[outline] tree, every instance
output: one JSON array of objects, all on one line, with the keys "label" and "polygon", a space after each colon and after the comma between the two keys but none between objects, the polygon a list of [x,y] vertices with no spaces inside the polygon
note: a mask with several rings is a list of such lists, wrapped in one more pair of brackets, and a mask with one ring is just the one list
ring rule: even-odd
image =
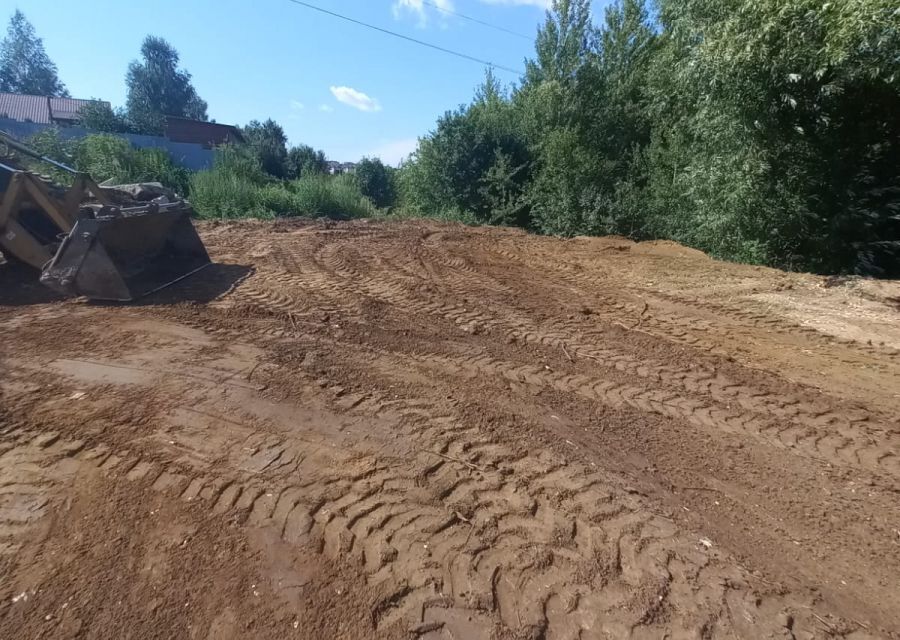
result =
[{"label": "tree", "polygon": [[164,129],[164,116],[174,116],[207,121],[207,103],[200,98],[191,82],[191,73],[178,68],[179,54],[166,40],[148,35],[141,46],[142,61],[133,61],[129,66],[126,77],[127,93],[126,107],[129,119],[136,129],[143,133],[161,134]]},{"label": "tree", "polygon": [[[680,195],[682,213],[668,220],[683,219],[672,236],[723,256],[828,272],[845,271],[883,275],[900,273],[900,123],[900,60],[896,55],[900,42],[895,1],[886,0],[850,0],[840,3],[823,3],[812,0],[663,0],[660,10],[666,43],[651,83],[657,104],[656,146],[651,176],[655,188]],[[753,247],[751,256],[738,247]]]},{"label": "tree", "polygon": [[68,97],[69,93],[57,75],[57,67],[46,54],[42,40],[36,36],[35,31],[22,12],[17,10],[10,20],[6,37],[0,44],[0,91],[6,92],[58,97]]},{"label": "tree", "polygon": [[536,37],[534,59],[526,61],[526,74],[522,86],[514,96],[522,127],[534,160],[530,178],[525,190],[532,224],[543,232],[570,235],[596,229],[586,221],[594,217],[595,183],[597,164],[592,153],[583,145],[580,127],[586,117],[577,103],[577,90],[587,70],[596,65],[598,33],[592,23],[589,0],[554,0]]},{"label": "tree", "polygon": [[592,111],[585,121],[588,144],[595,148],[604,148],[607,157],[613,160],[627,156],[635,146],[643,147],[649,143],[652,124],[650,110],[651,97],[647,89],[648,79],[657,46],[657,35],[651,23],[645,0],[621,0],[607,8],[604,24],[601,29],[596,64],[588,66],[580,78],[578,89],[578,108],[580,112]]},{"label": "tree", "polygon": [[656,34],[651,26],[644,0],[620,0],[608,8],[595,40],[596,50],[581,54],[581,65],[573,71],[574,81],[556,86],[558,107],[549,111],[557,114],[554,127],[545,125],[539,129],[540,156],[535,180],[529,193],[537,223],[546,232],[567,235],[582,233],[619,233],[639,238],[646,234],[634,205],[631,187],[642,183],[642,176],[633,172],[642,166],[637,160],[651,140],[651,101],[645,85],[656,47]]},{"label": "tree", "polygon": [[894,277],[900,275],[900,32],[896,0],[614,0],[597,28],[591,23],[589,0],[553,0],[520,86],[508,97],[490,73],[471,104],[441,116],[434,131],[422,139],[414,159],[402,169],[399,182],[405,204],[423,214],[454,216],[469,221],[512,223],[559,235],[618,233],[636,238],[667,237],[722,258],[782,267]]},{"label": "tree", "polygon": [[380,159],[363,158],[357,165],[355,169],[355,175],[363,195],[367,197],[377,206],[383,208],[391,206],[395,199],[395,192],[390,169],[384,165]]},{"label": "tree", "polygon": [[279,124],[270,118],[264,122],[252,121],[241,130],[249,147],[258,159],[263,170],[274,177],[281,178],[287,177],[287,150],[286,145],[287,139],[283,129]]},{"label": "tree", "polygon": [[321,149],[317,151],[307,145],[299,145],[290,149],[287,155],[286,162],[286,177],[290,179],[294,179],[309,175],[322,174],[326,172],[327,168],[327,161],[324,153]]},{"label": "tree", "polygon": [[478,221],[495,224],[530,225],[529,212],[523,201],[522,192],[529,178],[531,159],[515,106],[489,70],[472,104],[446,114],[438,120],[436,129],[421,140],[413,160],[404,170],[404,194],[412,207],[431,214],[447,211],[460,212]]},{"label": "tree", "polygon": [[545,81],[571,81],[579,69],[596,48],[596,31],[592,25],[590,11],[590,0],[553,0],[551,8],[547,11],[544,25],[539,29],[535,45],[536,59],[526,61],[526,83],[537,83]]},{"label": "tree", "polygon": [[113,109],[107,102],[95,101],[83,106],[79,112],[79,124],[84,128],[99,132],[112,133],[129,133],[133,131],[133,126],[129,123],[126,110],[119,108]]}]

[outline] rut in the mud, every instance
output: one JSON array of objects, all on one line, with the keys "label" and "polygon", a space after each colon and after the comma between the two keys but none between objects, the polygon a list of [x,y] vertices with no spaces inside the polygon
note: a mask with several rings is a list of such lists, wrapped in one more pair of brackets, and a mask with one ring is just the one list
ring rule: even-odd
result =
[{"label": "rut in the mud", "polygon": [[[167,505],[182,523],[216,521],[239,538],[265,533],[279,543],[243,549],[244,572],[276,593],[250,629],[212,612],[232,593],[210,588],[189,613],[156,626],[154,633],[214,637],[251,631],[258,637],[280,637],[286,629],[305,637],[548,638],[725,638],[900,637],[900,532],[898,528],[900,336],[887,292],[821,287],[821,279],[716,262],[678,247],[593,239],[554,240],[505,231],[422,224],[272,225],[246,223],[204,227],[201,233],[218,265],[132,309],[63,302],[0,306],[4,368],[0,484],[0,568],[8,577],[0,628],[50,633],[57,584],[61,577],[35,559],[58,544],[55,524],[96,490]],[[307,556],[331,563],[283,595],[285,580],[272,569]],[[92,603],[78,606],[78,629],[102,637]],[[159,614],[137,607],[115,620],[139,630]],[[89,555],[71,562],[73,585],[100,571]],[[128,511],[95,534],[101,542],[129,528]],[[156,573],[128,572],[130,584],[152,590]],[[355,604],[343,617],[326,613],[343,607],[351,580]],[[177,553],[149,537],[154,559]],[[805,323],[799,309],[822,309],[815,321]],[[148,566],[136,554],[122,566]],[[195,578],[207,585],[209,567]]]}]

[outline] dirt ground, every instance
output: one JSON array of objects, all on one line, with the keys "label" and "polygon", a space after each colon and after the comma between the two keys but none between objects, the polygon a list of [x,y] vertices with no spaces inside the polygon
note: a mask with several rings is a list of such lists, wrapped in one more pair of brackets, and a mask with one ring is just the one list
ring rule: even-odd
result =
[{"label": "dirt ground", "polygon": [[605,238],[549,239],[512,231],[415,222],[234,223],[200,226],[215,265],[135,306],[57,300],[8,265],[0,273],[0,638],[254,638],[601,639],[900,638],[900,283],[817,277],[718,262],[678,245]]}]

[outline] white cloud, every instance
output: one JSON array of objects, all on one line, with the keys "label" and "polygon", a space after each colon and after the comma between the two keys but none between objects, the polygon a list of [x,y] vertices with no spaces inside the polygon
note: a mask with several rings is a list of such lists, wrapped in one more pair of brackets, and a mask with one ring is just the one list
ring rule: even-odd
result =
[{"label": "white cloud", "polygon": [[552,4],[552,0],[480,0],[481,2],[486,4],[501,5],[524,6],[532,6],[544,9],[549,9]]},{"label": "white cloud", "polygon": [[427,6],[423,0],[396,0],[392,6],[392,11],[395,18],[399,20],[405,15],[411,15],[418,19],[418,27],[426,27],[428,20],[428,13],[427,9],[430,9],[446,18],[446,11],[453,11],[454,5],[452,0],[431,0]]},{"label": "white cloud", "polygon": [[417,149],[418,143],[418,138],[407,138],[393,141],[387,141],[372,149],[362,154],[362,156],[374,158],[380,158],[384,163],[395,167]]},{"label": "white cloud", "polygon": [[330,105],[322,103],[319,107],[319,111],[327,113],[333,112],[334,108]]},{"label": "white cloud", "polygon": [[291,100],[290,105],[291,109],[297,111],[299,111],[305,109],[305,105],[301,102],[296,100]]},{"label": "white cloud", "polygon": [[381,110],[381,106],[377,99],[372,98],[364,93],[350,87],[342,86],[331,86],[330,91],[338,101],[361,111],[368,112],[375,112]]},{"label": "white cloud", "polygon": [[[392,7],[392,12],[395,19],[400,20],[408,16],[416,18],[418,28],[425,28],[432,16],[438,16],[441,28],[447,28],[455,8],[453,0],[394,0]],[[553,0],[478,0],[484,4],[499,6],[528,6],[543,9],[551,9]]]}]

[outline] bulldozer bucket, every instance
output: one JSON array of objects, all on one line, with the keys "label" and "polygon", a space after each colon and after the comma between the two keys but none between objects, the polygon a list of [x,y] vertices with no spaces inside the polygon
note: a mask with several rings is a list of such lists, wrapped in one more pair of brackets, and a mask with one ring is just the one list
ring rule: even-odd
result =
[{"label": "bulldozer bucket", "polygon": [[83,296],[98,300],[131,301],[173,284],[210,264],[209,256],[190,219],[190,209],[180,203],[173,207],[153,205],[138,211],[123,210],[116,215],[79,219],[72,230],[64,239],[52,260],[43,270],[41,282],[64,295]]}]

